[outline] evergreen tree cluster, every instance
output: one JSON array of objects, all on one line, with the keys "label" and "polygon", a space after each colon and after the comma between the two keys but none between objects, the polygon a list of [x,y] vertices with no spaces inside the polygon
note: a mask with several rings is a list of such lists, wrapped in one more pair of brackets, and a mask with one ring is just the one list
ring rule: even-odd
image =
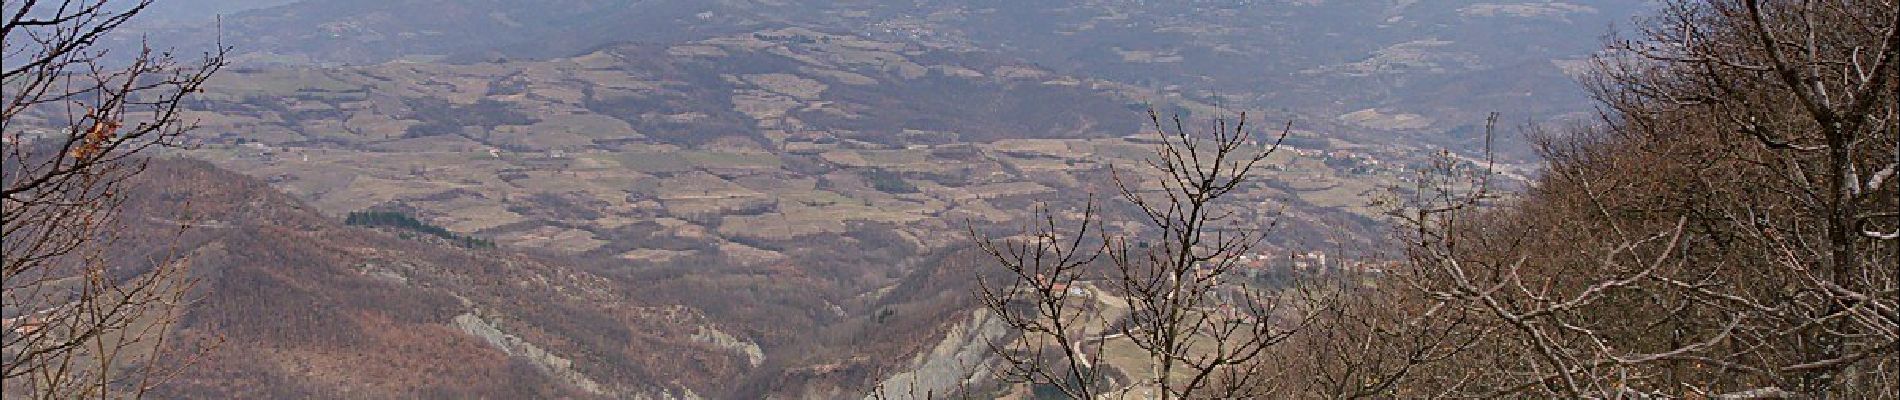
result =
[{"label": "evergreen tree cluster", "polygon": [[919,189],[913,184],[904,179],[897,173],[880,169],[873,169],[862,174],[874,189],[887,193],[896,194],[903,194],[918,193]]},{"label": "evergreen tree cluster", "polygon": [[458,234],[441,227],[425,223],[401,212],[387,211],[360,211],[348,213],[345,221],[346,225],[377,227],[391,227],[435,236],[449,241],[459,246],[467,248],[494,248],[495,244],[491,241],[471,236]]}]

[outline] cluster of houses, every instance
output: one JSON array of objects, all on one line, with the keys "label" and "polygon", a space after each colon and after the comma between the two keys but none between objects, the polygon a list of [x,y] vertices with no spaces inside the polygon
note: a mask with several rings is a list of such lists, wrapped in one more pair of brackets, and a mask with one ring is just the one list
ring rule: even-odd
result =
[{"label": "cluster of houses", "polygon": [[[1404,171],[1404,167],[1398,163],[1387,163],[1375,154],[1351,150],[1338,149],[1332,150],[1323,150],[1287,147],[1282,150],[1304,158],[1315,159],[1329,166],[1353,175],[1397,174]],[[1269,165],[1268,169],[1284,168],[1276,165]]]},{"label": "cluster of houses", "polygon": [[[1263,251],[1233,257],[1231,272],[1256,278],[1260,275],[1272,272],[1283,272],[1295,274],[1353,273],[1363,273],[1380,274],[1395,266],[1396,261],[1378,261],[1356,260],[1334,262],[1329,260],[1328,255],[1322,251],[1313,250],[1309,251],[1289,251],[1282,257]],[[1216,259],[1209,262],[1218,263],[1226,261],[1225,259]]]},{"label": "cluster of houses", "polygon": [[[1032,288],[1049,287],[1051,293],[1058,297],[1075,297],[1086,296],[1091,293],[1079,284],[1072,285],[1071,282],[1060,281],[1060,280],[1052,282],[1048,276],[1038,273],[1035,277],[1035,286],[1018,290],[1034,290]],[[1082,283],[1080,280],[1074,283]]]},{"label": "cluster of houses", "polygon": [[[1225,281],[1242,277],[1255,281],[1271,274],[1310,275],[1349,273],[1380,274],[1398,266],[1398,261],[1343,261],[1332,259],[1324,251],[1288,251],[1281,253],[1261,251],[1194,264],[1192,271],[1194,279],[1212,286],[1202,294],[1208,298],[1201,309],[1207,316],[1224,321],[1210,326],[1220,326],[1228,322],[1250,324],[1262,322],[1264,311],[1254,307],[1247,299],[1261,295],[1249,285]],[[1043,293],[1064,299],[1090,298],[1094,287],[1089,281],[1057,279],[1043,274],[1035,274],[1030,285],[1015,287],[1010,306],[1032,316]]]},{"label": "cluster of houses", "polygon": [[301,150],[290,147],[278,147],[255,141],[247,141],[231,147],[235,150],[235,156],[262,162],[273,162],[280,161],[280,157],[289,156],[293,154],[301,161],[309,162],[309,155]]},{"label": "cluster of houses", "polygon": [[1252,253],[1235,256],[1230,259],[1222,257],[1213,259],[1195,266],[1197,273],[1209,273],[1223,266],[1231,273],[1237,273],[1253,278],[1269,272],[1282,271],[1293,273],[1306,273],[1329,272],[1331,265],[1325,252],[1321,251],[1293,251],[1285,253],[1285,257],[1279,257],[1269,252],[1260,251]]},{"label": "cluster of houses", "polygon": [[48,316],[65,308],[61,307],[55,307],[5,319],[0,321],[0,332],[4,332],[9,338],[9,343],[15,338],[34,334],[47,327],[50,322]]},{"label": "cluster of houses", "polygon": [[[1224,277],[1215,275],[1223,270],[1230,276],[1236,275],[1252,279],[1259,279],[1270,274],[1279,273],[1296,275],[1346,273],[1381,274],[1397,266],[1398,261],[1370,261],[1356,260],[1333,263],[1324,251],[1308,251],[1288,251],[1283,258],[1267,251],[1262,251],[1225,258],[1217,258],[1204,262],[1196,263],[1192,268],[1192,274],[1197,279],[1212,279],[1217,283]],[[1079,296],[1088,295],[1087,289],[1059,280],[1053,281],[1043,274],[1036,274],[1034,287],[1050,287],[1051,291],[1059,295]]]}]

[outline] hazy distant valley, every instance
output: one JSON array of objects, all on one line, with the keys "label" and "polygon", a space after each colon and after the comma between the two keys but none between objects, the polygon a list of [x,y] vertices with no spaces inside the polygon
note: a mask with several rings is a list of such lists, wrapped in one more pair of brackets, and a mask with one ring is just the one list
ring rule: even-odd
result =
[{"label": "hazy distant valley", "polygon": [[[1152,151],[1142,121],[1146,92],[1126,85],[1065,75],[994,57],[787,27],[672,45],[620,45],[574,57],[461,65],[400,63],[361,67],[241,69],[221,78],[191,107],[200,124],[195,149],[181,153],[255,176],[333,216],[363,211],[398,211],[453,232],[494,241],[502,249],[565,258],[591,267],[582,270],[642,293],[631,304],[678,305],[707,316],[707,329],[726,329],[758,355],[751,363],[658,387],[740,396],[801,390],[857,390],[933,343],[925,339],[969,315],[952,307],[966,290],[968,267],[940,265],[967,255],[968,228],[990,231],[1013,224],[1038,202],[1078,208],[1081,192],[1107,193],[1111,165],[1126,173]],[[1244,200],[1261,204],[1252,221],[1281,223],[1285,233],[1270,239],[1277,250],[1364,247],[1379,240],[1378,211],[1368,203],[1419,162],[1407,148],[1297,135],[1284,153],[1270,160],[1281,174],[1246,191]],[[876,332],[892,309],[924,330]],[[687,383],[743,378],[760,381],[742,391]],[[857,354],[836,345],[865,340],[895,341],[889,347]],[[844,371],[809,377],[803,370],[825,365]],[[554,352],[610,357],[587,347]],[[1184,109],[1221,112],[1206,104],[1182,103]],[[836,332],[819,336],[798,333],[822,327]],[[667,362],[643,366],[661,372]]]},{"label": "hazy distant valley", "polygon": [[[1147,110],[1185,118],[1192,127],[1245,112],[1256,135],[1247,148],[1266,148],[1290,122],[1283,146],[1232,200],[1250,205],[1241,220],[1274,227],[1258,254],[1334,257],[1334,266],[1381,258],[1392,232],[1379,199],[1402,193],[1437,160],[1472,167],[1484,162],[1486,115],[1501,112],[1496,147],[1503,186],[1523,184],[1540,164],[1514,127],[1589,117],[1593,104],[1570,76],[1601,46],[1600,37],[1645,6],[1636,0],[1562,2],[1274,1],[718,1],[304,0],[257,5],[204,1],[208,9],[234,11],[217,25],[176,8],[111,39],[122,46],[142,34],[176,39],[183,53],[222,41],[236,61],[181,107],[198,126],[153,169],[178,185],[145,187],[135,201],[197,206],[183,216],[164,206],[136,205],[127,219],[142,224],[188,221],[210,227],[145,251],[182,251],[205,274],[206,301],[194,306],[178,332],[229,341],[163,393],[176,396],[391,398],[438,397],[757,398],[857,398],[879,383],[938,390],[956,389],[954,363],[982,361],[980,339],[997,335],[969,299],[979,260],[969,236],[1019,227],[1038,205],[1075,215],[1089,194],[1110,198],[1114,174],[1139,180],[1155,147]],[[410,216],[414,224],[345,224],[353,212]],[[1139,236],[1149,228],[1123,221],[1105,229]],[[21,120],[51,125],[59,110],[44,110]],[[1127,307],[1127,300],[1091,296],[1103,308]],[[1104,214],[1128,218],[1131,210],[1110,206]],[[274,306],[300,313],[274,317]]]}]

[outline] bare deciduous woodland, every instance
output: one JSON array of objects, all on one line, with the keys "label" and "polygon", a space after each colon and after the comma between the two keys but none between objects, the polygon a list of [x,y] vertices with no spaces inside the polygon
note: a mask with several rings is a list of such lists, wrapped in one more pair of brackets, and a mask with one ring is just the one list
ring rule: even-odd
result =
[{"label": "bare deciduous woodland", "polygon": [[[249,29],[315,19],[325,32],[264,35],[250,58],[290,63],[229,72],[259,80],[207,85],[227,64],[227,48],[188,58],[140,44],[133,55],[107,52],[113,32],[183,32],[127,24],[155,0],[7,0],[0,30],[0,221],[0,379],[6,398],[281,397],[840,398],[871,388],[871,398],[1307,398],[1900,399],[1900,4],[1893,0],[1659,0],[1591,57],[1571,72],[1597,107],[1590,119],[1523,127],[1542,167],[1529,174],[1492,150],[1500,117],[1459,125],[1375,103],[1319,129],[1448,136],[1398,145],[1300,136],[1296,121],[1261,129],[1248,119],[1191,116],[1222,109],[1225,94],[1158,80],[1123,84],[956,46],[1030,41],[1043,36],[958,36],[923,28],[907,15],[868,29],[917,41],[774,26],[681,2],[660,10],[591,1],[533,19],[453,2],[333,10],[308,0],[250,16]],[[446,49],[483,31],[595,16],[653,17],[651,31],[701,23],[660,45],[586,44],[580,33],[521,37],[528,47],[601,48],[554,60],[509,60],[494,49],[457,53]],[[1429,79],[1460,80],[1494,71],[1451,40],[1375,40],[1370,59],[1287,75],[1387,88],[1386,68],[1458,69]],[[1181,33],[1098,55],[1110,71],[1168,71],[1206,54],[1280,52],[1281,38],[1240,47]],[[1538,24],[1595,8],[1471,5],[1456,17]],[[1284,236],[1317,243],[1332,232],[1356,255],[1351,268],[1326,268],[1325,254],[1270,247]],[[300,65],[290,43],[359,58],[377,66]],[[1111,116],[1150,94],[1184,103],[1151,105],[1141,136]],[[1482,143],[1484,154],[1378,158],[1448,143]],[[455,17],[389,18],[438,7],[494,20],[465,25]],[[223,220],[193,220],[184,198],[219,204]],[[1321,264],[1268,271],[1263,253]],[[1362,208],[1369,182],[1404,182]],[[1414,34],[1447,24],[1379,18]],[[203,162],[146,164],[165,148]],[[222,131],[200,137],[190,116],[218,119]],[[827,20],[873,12],[812,7]],[[1464,81],[1438,93],[1492,86]],[[222,172],[215,162],[267,171]],[[1264,104],[1291,99],[1243,91]],[[1194,13],[1242,15],[1214,5]],[[1063,45],[1094,53],[1102,42]],[[1219,43],[1199,50],[1168,41]]]},{"label": "bare deciduous woodland", "polygon": [[[1247,243],[1202,219],[1224,185],[1255,172],[1247,155],[1194,151],[1194,139],[1222,143],[1233,135],[1224,129],[1169,137],[1153,166],[1163,171],[1158,200],[1117,181],[1129,201],[1166,233],[1161,246],[1130,252],[1117,241],[1086,238],[1094,213],[1083,212],[1078,232],[1057,232],[1058,219],[986,247],[1016,283],[984,285],[985,302],[1023,338],[1002,349],[1005,381],[1053,386],[1072,397],[1091,397],[1133,384],[1161,385],[1157,398],[1257,395],[1333,398],[1511,397],[1562,398],[1894,398],[1900,395],[1900,318],[1895,265],[1900,262],[1900,197],[1896,197],[1896,139],[1900,124],[1900,15],[1891,1],[1802,2],[1727,0],[1666,2],[1600,53],[1583,82],[1600,103],[1601,119],[1565,128],[1530,128],[1546,162],[1544,172],[1521,194],[1497,190],[1492,170],[1448,157],[1397,191],[1390,201],[1404,267],[1377,277],[1379,284],[1342,287],[1335,296],[1297,297],[1297,310],[1260,325],[1223,325],[1201,312],[1215,290],[1190,279],[1188,267]],[[1108,379],[1096,368],[1105,353],[1090,339],[1109,332],[1134,336],[1159,369],[1155,376]],[[1084,277],[1112,296],[1126,296],[1132,314],[1107,319],[1064,300],[1060,290]],[[1110,247],[1107,273],[1091,269],[1102,246]],[[1186,368],[1194,374],[1169,375],[1169,367]],[[1195,356],[1182,348],[1212,348]]]},{"label": "bare deciduous woodland", "polygon": [[[1106,232],[1092,202],[1071,219],[1045,210],[1038,225],[1024,229],[1021,234],[1003,239],[979,239],[980,247],[1009,272],[1002,284],[979,280],[981,302],[1021,337],[994,346],[1004,380],[1048,385],[1075,399],[1110,394],[1163,398],[1264,396],[1270,394],[1270,349],[1286,340],[1311,317],[1301,304],[1263,291],[1222,286],[1221,280],[1237,271],[1238,256],[1256,247],[1265,231],[1238,220],[1237,206],[1223,197],[1243,186],[1291,129],[1290,125],[1265,148],[1249,145],[1255,139],[1244,115],[1234,122],[1215,121],[1208,132],[1192,131],[1177,117],[1170,128],[1151,112],[1150,119],[1160,140],[1146,170],[1113,175],[1120,197],[1156,235],[1133,238]],[[1106,344],[1123,336],[1146,357],[1151,369],[1146,376],[1108,377]],[[1093,290],[1103,292],[1104,304],[1079,300]]]},{"label": "bare deciduous woodland", "polygon": [[[164,349],[184,348],[163,342],[191,286],[182,262],[174,259],[126,260],[111,252],[124,241],[153,241],[165,238],[117,236],[117,218],[127,183],[144,168],[141,153],[150,148],[179,145],[190,124],[180,119],[178,105],[224,64],[220,54],[208,54],[201,60],[181,59],[149,47],[129,57],[130,62],[108,62],[96,42],[143,10],[151,2],[25,1],[9,2],[0,35],[4,93],[0,124],[8,125],[3,167],[4,267],[0,272],[0,300],[4,300],[4,362],[0,362],[7,393],[39,398],[115,398],[140,396],[182,365],[156,363]],[[15,129],[17,124],[63,127],[54,131]],[[60,110],[47,120],[35,120],[43,110]]]}]

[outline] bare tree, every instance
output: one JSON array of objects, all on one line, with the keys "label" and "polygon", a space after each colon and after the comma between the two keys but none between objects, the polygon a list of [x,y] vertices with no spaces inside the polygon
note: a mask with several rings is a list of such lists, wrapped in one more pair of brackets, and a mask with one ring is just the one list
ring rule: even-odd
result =
[{"label": "bare tree", "polygon": [[[1248,129],[1244,113],[1235,123],[1217,119],[1207,132],[1191,132],[1177,116],[1168,126],[1153,111],[1149,112],[1159,144],[1141,171],[1113,170],[1113,184],[1143,230],[1133,236],[1108,232],[1093,197],[1080,212],[1061,213],[1039,210],[1035,223],[1014,236],[1000,239],[977,236],[979,244],[1006,273],[1001,281],[979,279],[979,299],[1018,334],[994,346],[1004,380],[1050,386],[1075,399],[1113,393],[1159,398],[1233,398],[1271,395],[1273,372],[1269,349],[1283,342],[1305,323],[1318,301],[1224,282],[1237,267],[1241,255],[1254,251],[1270,224],[1245,217],[1231,195],[1245,188],[1290,129],[1290,125],[1263,147]],[[1148,370],[1119,378],[1107,366],[1119,342],[1144,361]]]},{"label": "bare tree", "polygon": [[[1632,60],[1604,60],[1598,94],[1625,119],[1615,126],[1637,137],[1660,137],[1686,121],[1703,126],[1720,152],[1707,157],[1713,162],[1735,166],[1733,173],[1697,175],[1722,199],[1688,218],[1718,221],[1735,240],[1753,247],[1750,260],[1774,280],[1736,280],[1788,289],[1793,296],[1763,296],[1757,287],[1718,288],[1688,278],[1671,283],[1741,319],[1736,345],[1746,357],[1729,361],[1730,372],[1748,371],[1764,385],[1810,395],[1869,396],[1885,385],[1884,397],[1895,397],[1896,341],[1900,339],[1900,310],[1896,310],[1896,239],[1900,239],[1900,197],[1888,182],[1900,167],[1900,94],[1900,3],[1885,1],[1800,2],[1728,0],[1672,4],[1650,28],[1616,48],[1635,55]],[[1762,188],[1768,193],[1738,193],[1735,186]]]},{"label": "bare tree", "polygon": [[0,294],[5,318],[0,369],[9,396],[24,394],[39,398],[138,397],[175,369],[157,362],[189,284],[181,261],[164,258],[130,265],[109,252],[122,240],[151,240],[119,237],[117,216],[129,178],[143,170],[140,154],[153,147],[177,145],[191,125],[180,120],[179,106],[225,63],[222,49],[190,62],[144,47],[122,62],[108,62],[98,43],[146,8],[152,1],[65,0],[61,1],[6,1],[0,33],[0,84],[0,135],[5,135],[0,165],[0,205],[4,205],[4,265],[0,272]]},{"label": "bare tree", "polygon": [[1435,343],[1455,353],[1409,372],[1408,389],[1415,393],[1492,397],[1537,396],[1612,398],[1699,396],[1736,398],[1791,397],[1893,398],[1900,396],[1896,264],[1900,264],[1900,199],[1891,180],[1899,166],[1900,12],[1893,1],[1765,2],[1754,0],[1668,1],[1631,39],[1615,41],[1586,82],[1606,109],[1599,124],[1541,137],[1547,172],[1524,194],[1507,200],[1490,191],[1483,166],[1448,167],[1430,176],[1470,178],[1465,180],[1421,179],[1404,216],[1411,269],[1402,276],[1418,292],[1402,300],[1444,318],[1463,318],[1482,339],[1470,348]]},{"label": "bare tree", "polygon": [[[1073,290],[1087,290],[1078,284],[1089,280],[1087,274],[1101,257],[1104,248],[1089,235],[1101,230],[1092,196],[1082,213],[1071,221],[1058,221],[1058,215],[1045,208],[1038,209],[1035,224],[1022,230],[1020,235],[999,240],[980,236],[972,227],[971,235],[979,237],[978,246],[1008,272],[1000,284],[979,276],[978,300],[1008,327],[1012,335],[990,342],[992,353],[1001,360],[997,376],[1006,382],[1048,385],[1073,398],[1095,398],[1105,387],[1103,344],[1114,323],[1100,305],[1070,296]],[[1063,232],[1066,222],[1080,225],[1075,232]]]},{"label": "bare tree", "polygon": [[[1614,41],[1584,81],[1604,107],[1598,123],[1533,134],[1548,164],[1524,192],[1499,192],[1490,160],[1443,154],[1397,198],[1403,264],[1371,286],[1342,285],[1328,290],[1341,298],[1291,303],[1309,306],[1292,329],[1223,336],[1196,299],[1220,286],[1201,282],[1195,266],[1211,266],[1257,239],[1224,236],[1199,215],[1227,190],[1222,183],[1250,169],[1249,157],[1222,156],[1221,144],[1199,148],[1186,134],[1164,132],[1155,185],[1143,188],[1116,174],[1121,194],[1161,236],[1158,247],[1139,247],[1106,233],[1094,207],[1064,218],[1045,211],[1038,223],[1012,239],[983,242],[1013,280],[1005,286],[983,284],[985,304],[1027,337],[998,349],[1016,379],[1057,387],[1072,397],[1090,397],[1146,383],[1160,397],[1259,395],[1336,398],[1503,397],[1616,398],[1900,398],[1900,211],[1900,61],[1900,7],[1889,1],[1767,2],[1755,0],[1668,1],[1628,39]],[[1126,336],[1153,359],[1148,376],[1120,384],[1104,369],[1107,331]],[[1181,350],[1236,337],[1268,338],[1253,345],[1275,347],[1276,366],[1255,368],[1259,359],[1215,345],[1227,358]],[[1252,392],[1226,391],[1227,380],[1251,380],[1255,385],[1293,374],[1304,378]],[[1120,302],[1065,299],[1063,290],[1079,286],[1103,289]]]},{"label": "bare tree", "polygon": [[[1482,350],[1493,348],[1503,326],[1488,318],[1490,313],[1448,297],[1439,288],[1444,281],[1433,262],[1417,257],[1450,230],[1446,225],[1459,217],[1494,204],[1501,197],[1493,191],[1490,145],[1496,119],[1495,113],[1485,122],[1486,159],[1472,160],[1444,150],[1430,158],[1434,161],[1411,178],[1412,187],[1392,187],[1392,195],[1374,200],[1372,205],[1389,209],[1399,226],[1400,252],[1376,251],[1366,258],[1380,261],[1377,269],[1349,271],[1324,287],[1335,296],[1311,317],[1309,324],[1276,353],[1281,374],[1301,377],[1290,382],[1287,397],[1340,399],[1456,397],[1481,376],[1472,372],[1490,367]],[[1410,257],[1411,262],[1393,261]]]}]

